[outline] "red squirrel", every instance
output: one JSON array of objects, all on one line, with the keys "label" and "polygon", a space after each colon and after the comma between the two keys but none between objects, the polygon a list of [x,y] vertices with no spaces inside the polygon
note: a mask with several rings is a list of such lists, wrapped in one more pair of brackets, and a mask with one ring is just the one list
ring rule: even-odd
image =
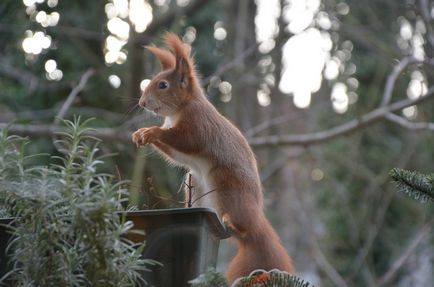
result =
[{"label": "red squirrel", "polygon": [[255,157],[245,137],[231,122],[221,115],[207,99],[200,85],[188,47],[174,34],[168,32],[165,36],[165,43],[170,50],[149,46],[145,47],[159,59],[163,70],[153,78],[140,97],[139,105],[166,119],[161,127],[142,128],[133,133],[132,140],[137,146],[150,144],[170,162],[188,169],[191,175],[196,198],[208,193],[195,203],[195,206],[210,207],[215,209],[233,235],[238,245],[238,251],[227,269],[226,276],[230,283],[256,269],[270,270],[275,268],[294,274],[291,260],[281,243],[278,236],[266,218],[263,211],[263,195]]}]

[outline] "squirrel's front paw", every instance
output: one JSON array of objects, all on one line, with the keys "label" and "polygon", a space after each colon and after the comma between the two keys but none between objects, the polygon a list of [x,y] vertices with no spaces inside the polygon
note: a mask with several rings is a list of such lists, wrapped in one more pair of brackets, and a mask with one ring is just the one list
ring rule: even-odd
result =
[{"label": "squirrel's front paw", "polygon": [[132,141],[136,144],[137,147],[151,143],[155,142],[156,141],[159,129],[158,127],[153,127],[149,128],[142,128],[133,133],[132,137]]}]

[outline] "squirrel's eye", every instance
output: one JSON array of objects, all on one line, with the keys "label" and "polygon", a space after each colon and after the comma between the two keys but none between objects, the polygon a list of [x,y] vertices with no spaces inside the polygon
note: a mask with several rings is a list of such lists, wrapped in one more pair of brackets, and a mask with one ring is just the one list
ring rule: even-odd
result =
[{"label": "squirrel's eye", "polygon": [[158,85],[159,89],[164,89],[168,88],[169,85],[168,82],[163,80],[164,81],[160,81]]}]

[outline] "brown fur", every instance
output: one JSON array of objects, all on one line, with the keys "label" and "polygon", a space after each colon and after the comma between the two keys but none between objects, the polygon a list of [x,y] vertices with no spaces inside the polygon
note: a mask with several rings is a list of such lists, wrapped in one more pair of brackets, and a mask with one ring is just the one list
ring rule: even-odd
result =
[{"label": "brown fur", "polygon": [[155,47],[151,46],[145,46],[145,48],[155,55],[159,60],[161,65],[162,70],[174,69],[175,65],[175,57],[169,51]]},{"label": "brown fur", "polygon": [[[141,128],[133,134],[132,139],[138,145],[151,144],[170,161],[188,169],[193,176],[196,198],[202,194],[215,190],[195,203],[200,206],[214,207],[224,222],[232,232],[238,244],[238,252],[230,264],[226,275],[231,284],[236,278],[247,275],[253,270],[259,268],[268,270],[275,268],[293,273],[292,263],[275,232],[263,213],[263,196],[255,157],[245,138],[237,128],[219,113],[206,98],[200,87],[194,67],[194,63],[187,48],[176,35],[168,33],[164,39],[173,54],[155,47],[148,48],[160,61],[164,69],[154,78],[144,92],[139,102],[140,106],[145,107],[165,117],[165,124],[161,127]],[[167,82],[168,88],[161,89],[161,82]]]}]

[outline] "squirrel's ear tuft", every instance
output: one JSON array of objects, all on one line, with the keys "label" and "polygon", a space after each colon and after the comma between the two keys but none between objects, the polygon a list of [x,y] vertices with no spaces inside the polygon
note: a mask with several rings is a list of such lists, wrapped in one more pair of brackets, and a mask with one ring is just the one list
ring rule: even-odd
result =
[{"label": "squirrel's ear tuft", "polygon": [[177,35],[173,33],[167,32],[164,36],[164,40],[167,46],[174,54],[176,58],[181,58],[190,59],[190,53],[189,49],[186,44],[185,45]]},{"label": "squirrel's ear tuft", "polygon": [[172,33],[167,32],[164,37],[165,42],[168,47],[173,53],[175,57],[176,64],[175,65],[175,71],[177,74],[180,81],[181,87],[187,87],[192,84],[196,84],[197,78],[195,74],[194,63],[193,59],[190,55],[190,50],[188,46],[184,44],[178,36]]},{"label": "squirrel's ear tuft", "polygon": [[166,70],[175,68],[176,62],[174,55],[168,51],[163,49],[151,46],[144,46],[145,48],[157,57],[161,64],[161,66],[162,70]]}]

